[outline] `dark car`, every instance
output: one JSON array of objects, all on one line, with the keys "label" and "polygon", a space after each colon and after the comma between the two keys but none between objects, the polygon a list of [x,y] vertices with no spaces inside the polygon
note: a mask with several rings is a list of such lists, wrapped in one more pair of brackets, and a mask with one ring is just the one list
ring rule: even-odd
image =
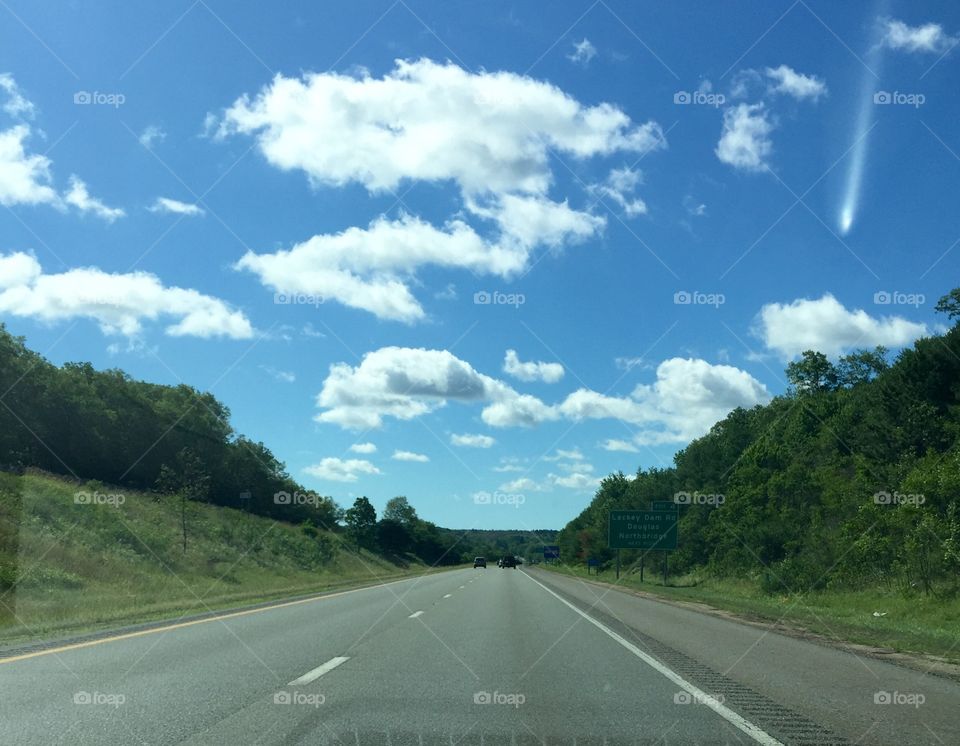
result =
[{"label": "dark car", "polygon": [[504,568],[517,568],[517,562],[516,558],[512,555],[507,555],[502,558],[500,566]]},{"label": "dark car", "polygon": [[474,561],[473,567],[475,568],[479,567],[486,568],[486,561],[485,557],[476,557]]}]

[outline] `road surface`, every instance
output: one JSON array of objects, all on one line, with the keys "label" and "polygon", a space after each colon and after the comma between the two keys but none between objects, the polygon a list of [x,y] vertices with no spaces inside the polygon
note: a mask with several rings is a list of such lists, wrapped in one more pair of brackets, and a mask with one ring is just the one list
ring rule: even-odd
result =
[{"label": "road surface", "polygon": [[10,651],[0,661],[0,744],[383,744],[671,744],[960,744],[960,686],[952,681],[557,575],[540,569],[500,569],[493,567],[440,573],[233,615],[54,648]]}]

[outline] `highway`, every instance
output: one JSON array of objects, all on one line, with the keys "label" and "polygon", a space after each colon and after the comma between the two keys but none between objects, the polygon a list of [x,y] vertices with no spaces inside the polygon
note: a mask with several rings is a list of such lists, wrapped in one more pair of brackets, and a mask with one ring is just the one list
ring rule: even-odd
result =
[{"label": "highway", "polygon": [[0,661],[0,744],[379,744],[532,744],[959,744],[960,684],[914,670],[565,577],[539,568],[501,569],[460,569],[231,615],[60,647],[6,651]]}]

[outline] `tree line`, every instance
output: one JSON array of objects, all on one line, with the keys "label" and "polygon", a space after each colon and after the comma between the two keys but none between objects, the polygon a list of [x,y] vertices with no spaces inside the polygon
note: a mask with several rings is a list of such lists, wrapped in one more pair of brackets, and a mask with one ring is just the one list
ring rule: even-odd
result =
[{"label": "tree line", "polygon": [[[825,588],[894,587],[909,593],[952,595],[960,591],[960,323],[943,333],[920,339],[891,361],[886,349],[858,350],[833,362],[820,352],[810,349],[785,368],[789,389],[766,405],[736,409],[676,455],[671,467],[640,469],[632,479],[619,472],[604,479],[588,507],[561,530],[558,541],[566,561],[583,562],[592,557],[608,563],[614,555],[607,547],[607,519],[610,509],[647,509],[652,501],[675,499],[679,504],[679,547],[670,558],[674,572],[753,578],[766,592],[797,592]],[[954,322],[960,317],[960,288],[941,298],[936,308]],[[640,560],[641,550],[623,550],[622,561],[628,566]]]},{"label": "tree line", "polygon": [[[288,474],[284,464],[262,443],[238,434],[230,424],[230,410],[212,395],[187,385],[168,386],[138,381],[119,369],[97,371],[88,363],[53,365],[0,325],[0,471],[19,472],[30,466],[77,479],[155,492],[157,500],[179,500],[184,551],[188,543],[191,503],[204,502],[301,525],[315,536],[321,528],[342,534],[347,545],[383,553],[402,563],[415,557],[429,564],[456,564],[472,560],[475,555],[516,553],[539,540],[530,532],[465,532],[442,528],[420,518],[405,496],[391,498],[379,519],[368,497],[361,497],[345,510],[333,498],[305,488]],[[6,535],[0,530],[0,550]]]}]

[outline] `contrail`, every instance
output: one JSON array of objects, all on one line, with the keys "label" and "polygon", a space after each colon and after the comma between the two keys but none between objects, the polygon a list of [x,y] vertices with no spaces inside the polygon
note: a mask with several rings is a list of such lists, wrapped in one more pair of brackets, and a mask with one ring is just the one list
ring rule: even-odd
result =
[{"label": "contrail", "polygon": [[[876,31],[864,63],[866,67],[861,85],[855,127],[854,138],[856,143],[853,149],[847,174],[845,194],[839,211],[838,220],[839,231],[843,235],[847,234],[851,229],[858,210],[862,185],[865,173],[867,149],[869,137],[866,133],[869,127],[874,104],[874,88],[879,77],[882,60],[881,24],[876,23]],[[888,2],[880,2],[877,15],[881,18],[885,16]]]}]

